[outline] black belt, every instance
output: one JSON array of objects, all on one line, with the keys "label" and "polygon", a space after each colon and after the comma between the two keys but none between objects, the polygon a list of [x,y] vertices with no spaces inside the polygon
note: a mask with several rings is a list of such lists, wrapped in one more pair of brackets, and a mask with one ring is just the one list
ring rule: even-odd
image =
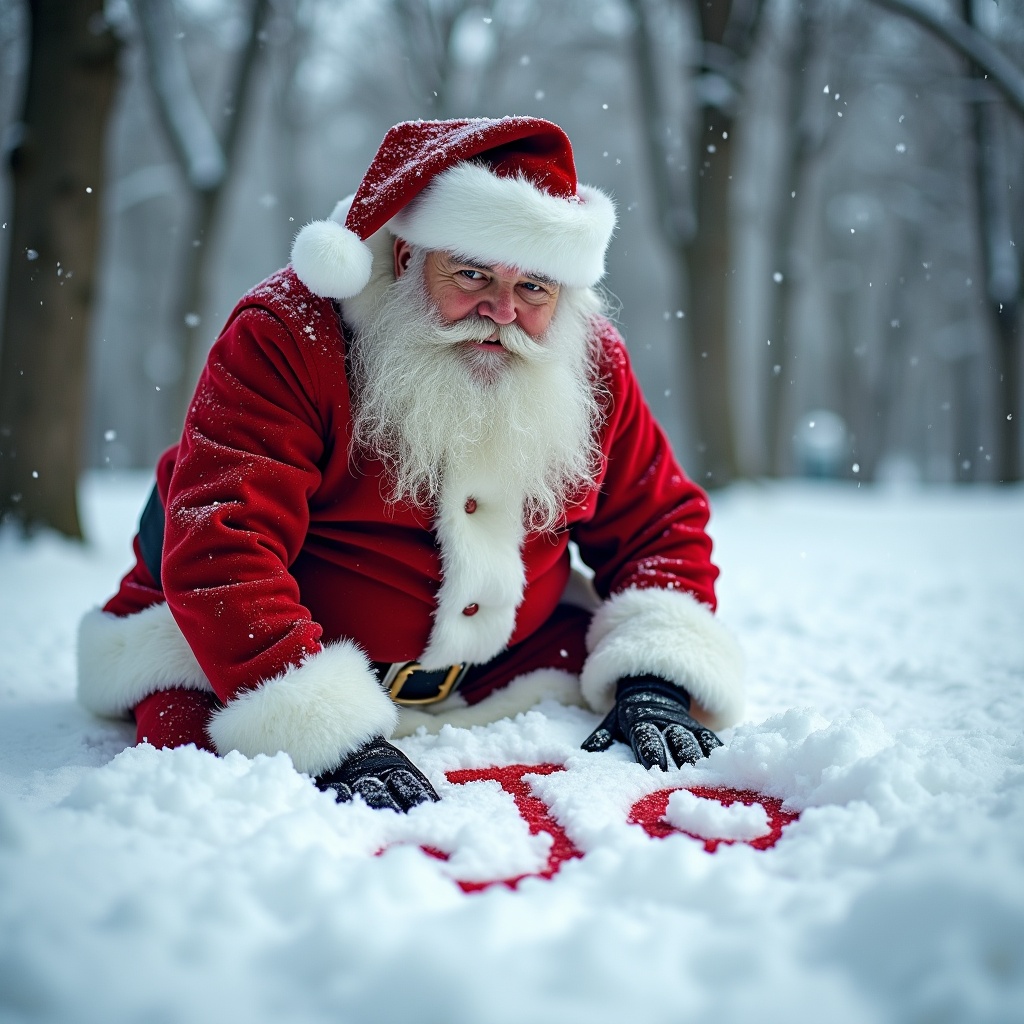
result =
[{"label": "black belt", "polygon": [[421,705],[439,702],[448,696],[455,687],[461,682],[469,668],[469,664],[459,664],[434,670],[425,670],[415,661],[395,663],[373,663],[382,685],[389,693],[392,700],[401,705]]}]

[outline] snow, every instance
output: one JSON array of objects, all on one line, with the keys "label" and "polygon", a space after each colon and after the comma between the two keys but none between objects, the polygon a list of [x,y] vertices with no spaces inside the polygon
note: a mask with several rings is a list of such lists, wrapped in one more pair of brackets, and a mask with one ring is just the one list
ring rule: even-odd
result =
[{"label": "snow", "polygon": [[[745,1021],[1020,1021],[1024,1007],[1024,489],[878,490],[838,484],[741,485],[715,497],[712,524],[722,575],[720,615],[741,638],[748,656],[749,713],[706,762],[671,773],[644,772],[621,745],[595,756],[577,750],[597,716],[547,703],[513,721],[400,741],[444,797],[405,816],[334,803],[280,756],[258,759],[131,747],[131,726],[92,718],[74,703],[74,636],[79,615],[108,596],[128,561],[129,539],[149,481],[137,476],[96,475],[82,487],[91,545],[0,535],[0,1022],[302,1022]],[[769,826],[761,802],[725,804],[690,791],[756,790],[798,816],[767,850],[749,844]],[[503,766],[554,765],[522,781],[550,826],[530,832]],[[631,807],[668,789],[662,839],[629,822]],[[492,781],[449,782],[445,773],[491,768]],[[526,875],[518,887],[473,885]],[[701,837],[737,840],[708,852]],[[556,860],[553,878],[532,877]]]},{"label": "snow", "polygon": [[769,834],[770,828],[767,812],[761,804],[734,803],[727,806],[692,793],[688,790],[682,789],[670,794],[664,819],[675,828],[691,835],[707,839],[753,840]]}]

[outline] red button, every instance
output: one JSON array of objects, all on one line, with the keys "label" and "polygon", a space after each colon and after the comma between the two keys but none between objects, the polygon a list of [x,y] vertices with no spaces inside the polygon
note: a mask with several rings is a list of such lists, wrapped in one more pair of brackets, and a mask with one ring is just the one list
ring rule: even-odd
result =
[{"label": "red button", "polygon": [[463,609],[462,614],[466,616],[472,616],[476,614],[479,610],[479,605],[476,603],[470,603]]},{"label": "red button", "polygon": [[470,496],[465,502],[464,509],[467,514],[473,514],[477,509],[478,505],[476,499]]}]

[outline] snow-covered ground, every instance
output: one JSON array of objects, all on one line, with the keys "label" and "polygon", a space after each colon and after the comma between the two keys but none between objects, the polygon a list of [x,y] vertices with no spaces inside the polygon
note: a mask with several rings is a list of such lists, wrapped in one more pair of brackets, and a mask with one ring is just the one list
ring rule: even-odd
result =
[{"label": "snow-covered ground", "polygon": [[[836,485],[743,485],[716,497],[713,527],[722,576],[720,613],[741,637],[748,656],[749,714],[706,763],[669,774],[643,772],[621,746],[598,756],[577,751],[597,718],[548,703],[513,722],[400,741],[444,796],[405,817],[331,802],[286,760],[130,748],[132,728],[90,717],[74,703],[73,650],[77,617],[109,594],[127,563],[129,537],[148,482],[138,476],[88,478],[83,494],[92,546],[0,535],[0,1021],[169,1024],[205,1022],[557,1022],[635,1021],[1020,1022],[1024,1006],[1024,490],[876,490]],[[707,790],[753,790],[777,801],[722,803]],[[779,842],[758,838],[786,820]],[[502,767],[546,764],[538,775]],[[525,876],[517,885],[473,885]]]}]

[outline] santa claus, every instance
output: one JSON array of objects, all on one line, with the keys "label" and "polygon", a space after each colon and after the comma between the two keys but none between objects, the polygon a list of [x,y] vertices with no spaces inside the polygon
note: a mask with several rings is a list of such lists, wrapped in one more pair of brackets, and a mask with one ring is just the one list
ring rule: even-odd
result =
[{"label": "santa claus", "polygon": [[[514,714],[550,695],[606,716],[582,746],[594,752],[625,741],[643,765],[663,769],[695,761],[720,744],[712,730],[738,718],[742,703],[740,657],[730,634],[717,622],[706,494],[681,471],[641,395],[623,343],[595,293],[616,219],[609,197],[577,182],[570,142],[559,127],[535,117],[401,123],[389,131],[355,194],[297,236],[290,265],[243,296],[209,355],[177,445],[162,456],[134,546],[137,561],[107,605],[84,616],[79,635],[79,698],[96,714],[135,717],[139,743],[269,755],[283,751],[324,790],[398,811],[437,797],[432,784],[388,739],[426,725],[483,723]],[[591,573],[570,568],[570,541]]]}]

